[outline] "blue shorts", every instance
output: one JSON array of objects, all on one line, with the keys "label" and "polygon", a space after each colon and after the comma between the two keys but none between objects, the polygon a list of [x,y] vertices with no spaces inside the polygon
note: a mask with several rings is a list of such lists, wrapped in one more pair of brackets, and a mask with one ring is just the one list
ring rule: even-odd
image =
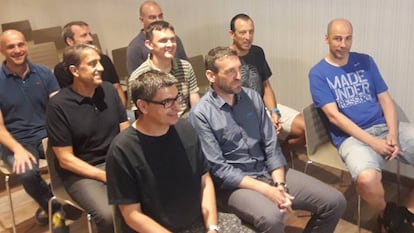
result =
[{"label": "blue shorts", "polygon": [[[339,146],[339,153],[346,164],[354,180],[361,172],[367,169],[376,169],[374,170],[382,171],[386,162],[385,158],[374,151],[371,147],[364,143],[353,137],[349,137]],[[404,122],[399,122],[399,145],[402,155],[395,158],[401,161],[408,164],[414,165],[414,125]],[[366,129],[365,131],[374,136],[380,138],[385,139],[388,133],[388,129],[386,124],[379,124]]]}]

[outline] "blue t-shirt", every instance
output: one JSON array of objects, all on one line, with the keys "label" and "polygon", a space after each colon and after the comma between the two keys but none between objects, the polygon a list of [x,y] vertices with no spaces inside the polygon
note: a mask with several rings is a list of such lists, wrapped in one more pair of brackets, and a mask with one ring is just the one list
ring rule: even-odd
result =
[{"label": "blue t-shirt", "polygon": [[[335,102],[340,112],[346,116],[360,127],[366,129],[374,125],[385,123],[384,114],[376,96],[388,89],[373,59],[369,55],[351,52],[349,56],[349,61],[345,66],[339,67],[334,66],[328,63],[323,59],[310,70],[309,76],[311,93],[315,107],[319,108],[329,103]],[[330,124],[330,133],[334,144],[338,147],[349,135],[344,132],[332,124]]]},{"label": "blue t-shirt", "polygon": [[46,123],[46,107],[49,99],[49,95],[59,89],[57,81],[54,75],[46,66],[33,64],[29,62],[29,72],[22,78],[15,74],[9,71],[4,62],[0,71],[0,108],[3,115],[5,126],[10,133],[18,142],[23,143],[37,142],[46,136],[45,121]]}]

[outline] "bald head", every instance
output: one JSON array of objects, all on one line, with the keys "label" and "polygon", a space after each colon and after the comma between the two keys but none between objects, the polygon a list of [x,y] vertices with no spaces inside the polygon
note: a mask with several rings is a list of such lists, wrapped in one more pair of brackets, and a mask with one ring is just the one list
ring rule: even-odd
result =
[{"label": "bald head", "polygon": [[8,30],[7,30],[0,34],[0,48],[4,48],[5,47],[5,43],[11,38],[17,38],[25,42],[26,42],[24,35],[19,31],[12,29]]},{"label": "bald head", "polygon": [[353,29],[352,24],[347,19],[339,18],[338,19],[334,19],[329,22],[327,28],[327,35],[330,35],[331,33],[333,28],[338,27],[348,27],[352,34]]},{"label": "bald head", "polygon": [[140,5],[140,19],[143,25],[144,30],[145,29],[153,22],[158,21],[162,21],[163,19],[163,13],[161,7],[154,1],[146,1]]}]

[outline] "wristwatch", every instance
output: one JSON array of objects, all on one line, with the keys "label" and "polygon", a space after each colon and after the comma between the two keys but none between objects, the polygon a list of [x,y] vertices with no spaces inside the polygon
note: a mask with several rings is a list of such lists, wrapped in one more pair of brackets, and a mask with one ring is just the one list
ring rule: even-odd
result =
[{"label": "wristwatch", "polygon": [[279,109],[277,108],[273,108],[269,110],[269,112],[270,116],[273,112],[277,114],[280,119],[281,117],[281,113]]},{"label": "wristwatch", "polygon": [[209,225],[207,230],[210,231],[214,231],[219,232],[219,230],[220,230],[218,225]]}]

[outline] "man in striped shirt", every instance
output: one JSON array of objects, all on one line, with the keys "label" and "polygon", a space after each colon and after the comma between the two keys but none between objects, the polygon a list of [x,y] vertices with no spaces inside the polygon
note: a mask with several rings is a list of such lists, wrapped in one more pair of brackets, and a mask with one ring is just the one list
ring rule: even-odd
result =
[{"label": "man in striped shirt", "polygon": [[[175,58],[176,48],[177,48],[176,37],[173,26],[165,21],[157,21],[152,23],[151,23],[146,31],[146,39],[145,44],[151,51],[147,60],[143,63],[133,72],[129,78],[128,83],[138,78],[142,74],[150,70],[158,70],[173,75],[178,81],[177,87],[182,98],[180,105],[179,117],[186,117],[191,107],[195,105],[199,100],[199,93],[198,95],[199,88],[197,84],[197,80],[193,68],[189,62],[181,59]],[[128,85],[128,95],[130,101],[130,88]],[[135,106],[131,105],[133,110],[136,110]]]}]

